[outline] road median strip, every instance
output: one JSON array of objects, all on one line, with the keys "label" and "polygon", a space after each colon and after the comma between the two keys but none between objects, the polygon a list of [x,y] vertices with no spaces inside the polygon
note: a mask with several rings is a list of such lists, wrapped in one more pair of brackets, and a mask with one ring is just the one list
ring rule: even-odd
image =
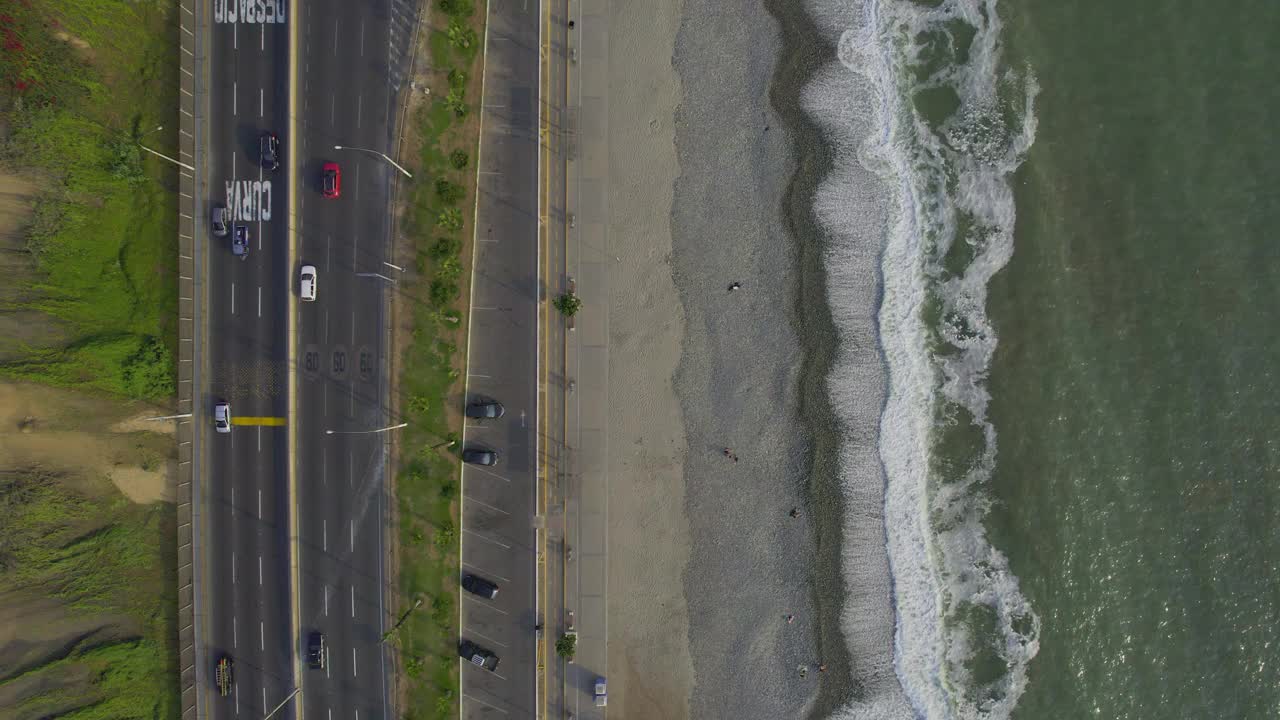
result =
[{"label": "road median strip", "polygon": [[236,426],[286,426],[286,418],[282,417],[251,417],[233,417],[232,424]]}]

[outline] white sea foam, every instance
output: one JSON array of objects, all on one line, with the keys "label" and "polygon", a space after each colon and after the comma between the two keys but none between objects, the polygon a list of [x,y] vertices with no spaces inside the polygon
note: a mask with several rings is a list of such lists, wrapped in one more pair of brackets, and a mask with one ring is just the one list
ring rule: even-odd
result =
[{"label": "white sea foam", "polygon": [[[997,437],[985,414],[989,398],[984,383],[996,340],[985,313],[987,283],[1012,257],[1015,208],[1009,178],[1035,137],[1033,78],[1000,69],[1000,23],[993,0],[947,0],[934,9],[899,0],[811,0],[815,20],[838,48],[839,62],[821,73],[805,91],[805,109],[822,125],[834,151],[834,168],[818,191],[814,206],[830,242],[827,254],[829,300],[842,343],[828,383],[834,407],[848,433],[841,456],[848,508],[845,563],[851,592],[843,623],[858,675],[866,681],[865,700],[849,710],[849,717],[1007,718],[1026,687],[1028,664],[1037,652],[1039,621],[1021,593],[1002,553],[991,546],[982,523],[988,504],[982,488],[994,468]],[[943,479],[936,469],[937,418],[960,424],[959,408],[971,417],[983,440],[966,472]],[[909,71],[951,35],[958,22],[976,29],[964,63],[935,63],[933,76],[917,80]],[[942,87],[954,89],[960,106],[940,127],[931,128],[910,103],[916,90]],[[968,673],[975,654],[998,660],[1004,671],[981,683]],[[967,263],[943,265],[956,242],[970,243]],[[877,336],[889,374],[888,398],[878,373]],[[941,306],[941,320],[931,328],[924,312],[932,303]],[[877,278],[883,290],[878,318],[871,315]],[[929,352],[937,344],[951,346],[945,355]],[[988,623],[974,623],[975,607]]]}]

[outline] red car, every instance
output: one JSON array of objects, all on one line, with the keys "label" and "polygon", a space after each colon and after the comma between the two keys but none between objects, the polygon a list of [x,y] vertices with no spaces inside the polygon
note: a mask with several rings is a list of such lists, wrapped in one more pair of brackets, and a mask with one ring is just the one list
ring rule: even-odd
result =
[{"label": "red car", "polygon": [[322,191],[324,196],[328,198],[339,198],[341,189],[341,174],[339,164],[330,162],[324,164],[323,168]]}]

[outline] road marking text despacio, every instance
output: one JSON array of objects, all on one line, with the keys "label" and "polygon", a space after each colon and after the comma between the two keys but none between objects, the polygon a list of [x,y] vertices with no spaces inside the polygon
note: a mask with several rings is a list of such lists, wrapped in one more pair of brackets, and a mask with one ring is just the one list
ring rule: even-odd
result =
[{"label": "road marking text despacio", "polygon": [[272,190],[270,181],[243,181],[226,181],[226,205],[230,210],[234,221],[271,221],[271,208]]},{"label": "road marking text despacio", "polygon": [[213,0],[214,14],[214,23],[281,24],[285,22],[285,12],[286,0]]}]

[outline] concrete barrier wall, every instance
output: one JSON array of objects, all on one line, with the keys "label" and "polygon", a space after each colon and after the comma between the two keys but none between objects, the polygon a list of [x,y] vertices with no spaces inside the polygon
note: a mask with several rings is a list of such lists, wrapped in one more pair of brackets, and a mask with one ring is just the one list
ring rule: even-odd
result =
[{"label": "concrete barrier wall", "polygon": [[206,415],[201,380],[203,325],[201,314],[206,289],[203,280],[204,185],[202,157],[205,92],[204,60],[206,0],[179,0],[180,70],[178,161],[187,167],[180,167],[178,242],[178,334],[179,340],[177,373],[178,413],[192,414],[179,424],[177,433],[179,472],[177,487],[177,559],[179,650],[182,718],[192,720],[202,714],[203,689],[207,680],[203,675],[202,609],[198,582],[200,558],[200,424]]}]

